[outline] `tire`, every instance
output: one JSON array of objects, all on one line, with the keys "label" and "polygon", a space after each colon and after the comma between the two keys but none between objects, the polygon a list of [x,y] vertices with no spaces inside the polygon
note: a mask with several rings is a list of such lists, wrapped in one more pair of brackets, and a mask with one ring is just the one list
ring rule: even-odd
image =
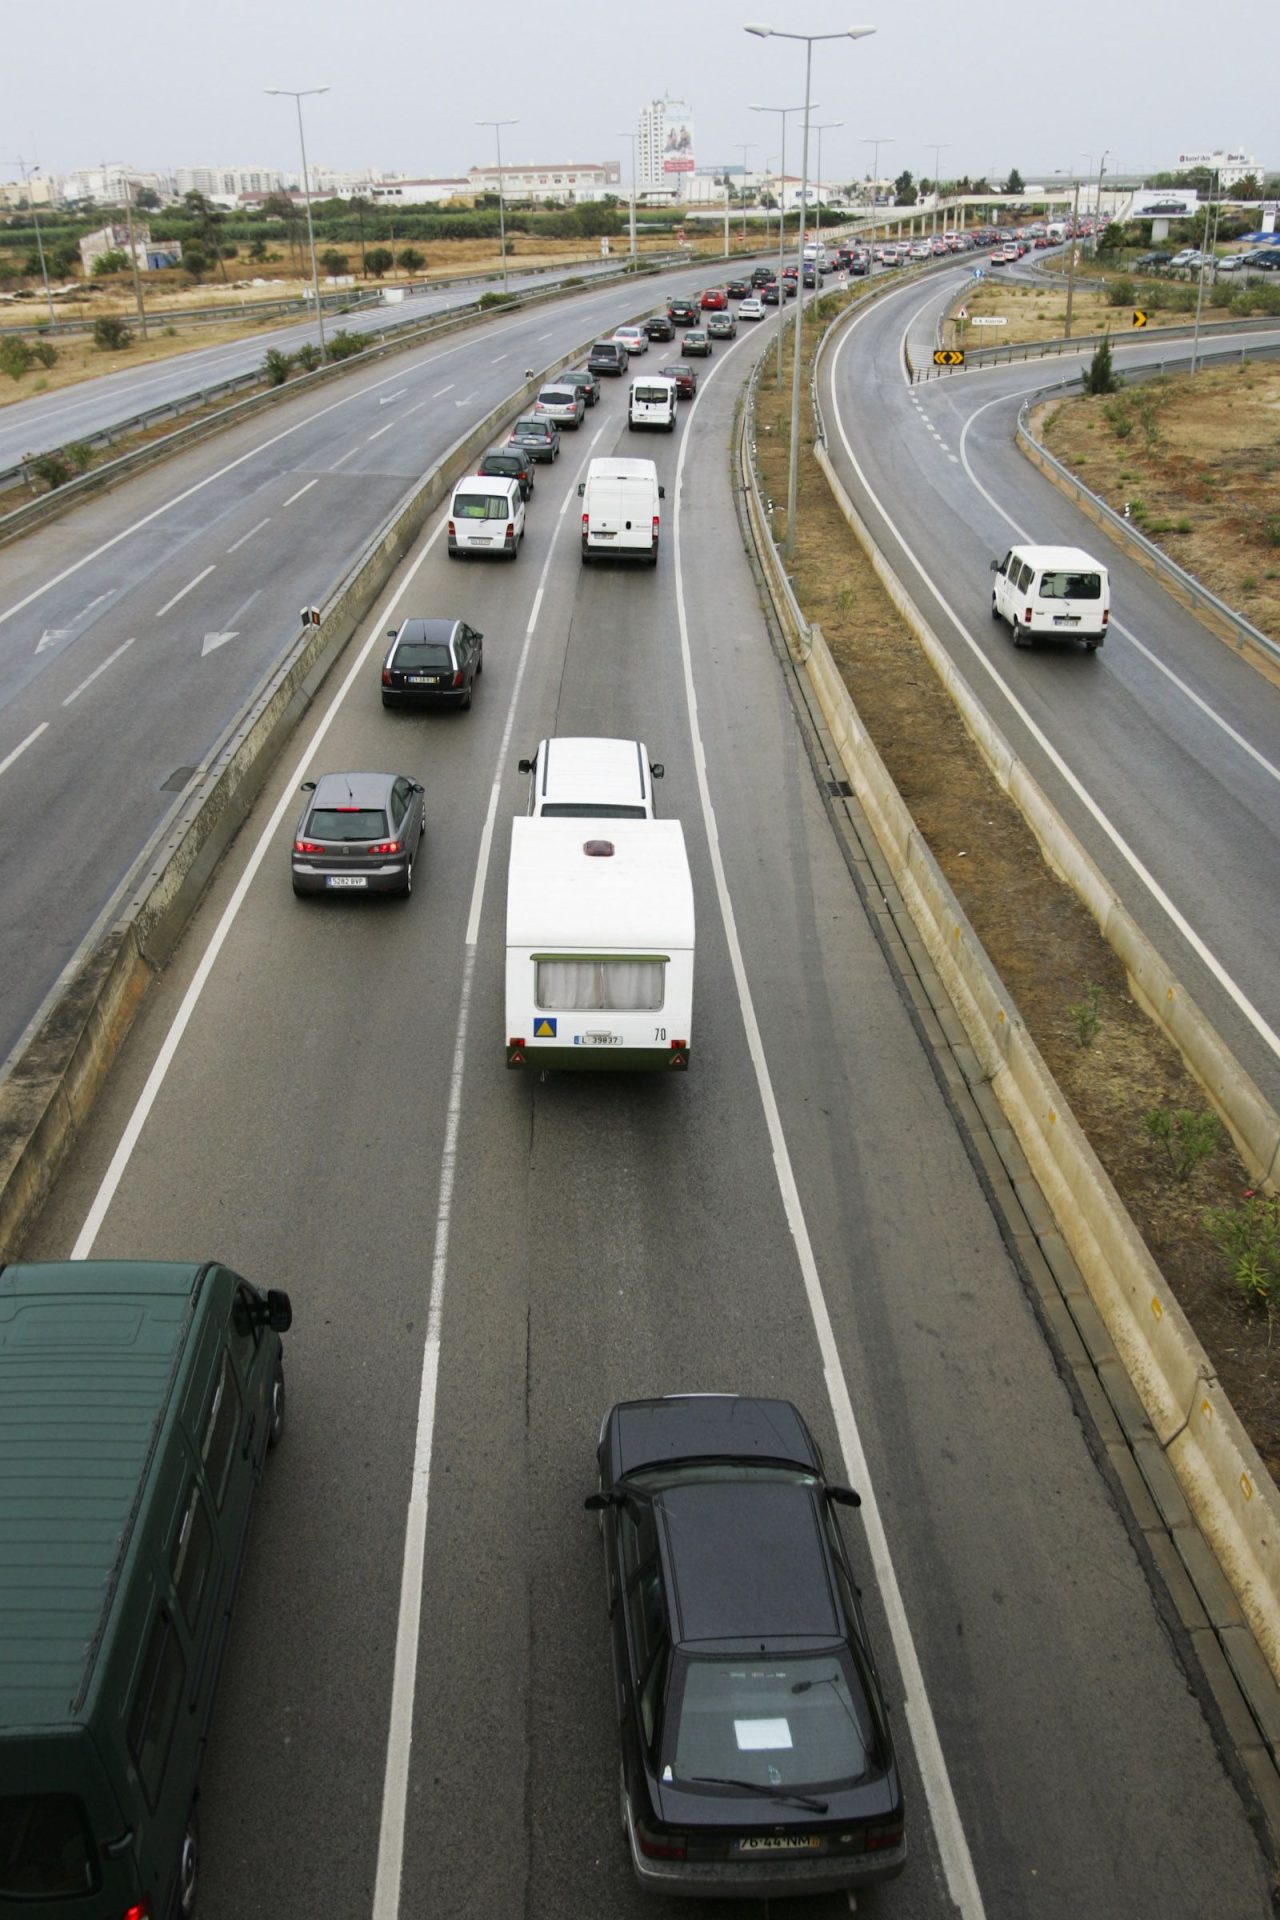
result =
[{"label": "tire", "polygon": [[991,604],[991,613],[993,620],[1000,620],[1000,616],[995,594],[993,592]]},{"label": "tire", "polygon": [[305,897],[305,891],[295,879],[292,883],[292,890],[296,898],[301,898]]},{"label": "tire", "polygon": [[[476,670],[476,676],[479,677],[483,671],[483,657],[481,653],[477,661]],[[423,828],[425,832],[425,808],[424,806],[423,824]]]},{"label": "tire", "polygon": [[1096,654],[1102,643],[1097,639],[1090,639],[1085,642],[1087,652],[1092,655]]},{"label": "tire", "polygon": [[472,684],[468,689],[465,699],[461,702],[461,709],[468,712],[472,707],[474,695],[474,679]]},{"label": "tire", "polygon": [[453,546],[449,546],[447,550],[449,559],[457,559],[459,556],[458,550]]},{"label": "tire", "polygon": [[1015,647],[1021,648],[1030,644],[1030,637],[1014,618],[1010,622]]},{"label": "tire", "polygon": [[279,1445],[285,1427],[286,1405],[285,1385],[282,1359],[278,1357],[271,1385],[269,1403],[268,1448],[273,1450]]},{"label": "tire", "polygon": [[188,1816],[180,1854],[174,1911],[180,1920],[196,1920],[199,1880],[199,1834],[197,1813],[193,1804]]}]

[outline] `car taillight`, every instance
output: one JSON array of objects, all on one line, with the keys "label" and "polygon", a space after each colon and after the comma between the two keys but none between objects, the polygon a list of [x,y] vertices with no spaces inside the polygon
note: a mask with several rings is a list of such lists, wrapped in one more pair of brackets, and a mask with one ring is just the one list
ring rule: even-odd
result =
[{"label": "car taillight", "polygon": [[513,539],[515,531],[513,522],[508,522],[506,529],[506,539]]},{"label": "car taillight", "polygon": [[867,1852],[897,1849],[902,1843],[904,1830],[902,1824],[890,1827],[872,1828],[867,1831],[865,1844]]},{"label": "car taillight", "polygon": [[389,687],[392,683],[392,677],[389,667],[384,666],[382,670],[382,684]]},{"label": "car taillight", "polygon": [[1032,621],[1032,608],[1028,605],[1024,611],[1024,620],[1026,625],[1030,626]]},{"label": "car taillight", "polygon": [[662,1837],[650,1833],[637,1821],[634,1826],[635,1837],[640,1852],[649,1858],[682,1861],[686,1858],[687,1844],[685,1839],[672,1836]]},{"label": "car taillight", "polygon": [[656,541],[658,537],[660,520],[656,513],[652,519],[652,531],[653,539]]},{"label": "car taillight", "polygon": [[294,846],[295,853],[315,854],[323,852],[323,843],[318,843],[301,838],[295,839]]},{"label": "car taillight", "polygon": [[461,671],[455,671],[452,677],[452,685],[455,689],[461,687],[463,683],[463,676]]},{"label": "car taillight", "polygon": [[588,535],[589,527],[589,514],[583,513],[581,523],[581,530],[584,538]]},{"label": "car taillight", "polygon": [[403,850],[402,845],[398,840],[389,840],[378,843],[371,843],[368,848],[368,854],[373,855],[394,855]]},{"label": "car taillight", "polygon": [[123,1912],[123,1920],[149,1920],[150,1911],[148,1903],[145,1899],[140,1902],[133,1904]]},{"label": "car taillight", "polygon": [[456,529],[455,524],[451,518],[447,524],[447,538],[456,538]]},{"label": "car taillight", "polygon": [[1108,625],[1109,619],[1109,608],[1103,610],[1102,623],[1104,628]]}]

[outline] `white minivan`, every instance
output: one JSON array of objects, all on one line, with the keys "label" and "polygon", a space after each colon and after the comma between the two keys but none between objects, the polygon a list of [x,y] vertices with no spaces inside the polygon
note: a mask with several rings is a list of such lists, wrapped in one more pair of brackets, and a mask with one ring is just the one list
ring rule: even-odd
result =
[{"label": "white minivan", "polygon": [[656,464],[649,459],[609,456],[591,459],[586,479],[577,486],[582,499],[581,550],[583,565],[604,554],[657,564],[660,524],[659,503],[666,491],[658,482]]},{"label": "white minivan", "polygon": [[515,558],[525,532],[525,507],[519,480],[513,477],[486,474],[468,476],[456,485],[450,503],[447,528],[447,544],[450,557],[480,553],[503,554]]},{"label": "white minivan", "polygon": [[1104,642],[1110,614],[1109,579],[1107,569],[1082,550],[1072,547],[1022,546],[1009,550],[1002,560],[990,562],[994,576],[991,609],[993,618],[1008,620],[1017,646],[1029,645],[1037,635],[1083,641],[1088,651],[1095,651]]},{"label": "white minivan", "polygon": [[652,427],[671,432],[675,428],[677,401],[675,381],[663,376],[645,376],[632,382],[629,393],[628,417],[630,428]]},{"label": "white minivan", "polygon": [[518,769],[530,777],[528,815],[538,818],[620,819],[654,819],[653,782],[663,777],[663,763],[649,761],[646,745],[639,741],[607,737],[558,736],[542,740],[534,756],[519,759]]}]

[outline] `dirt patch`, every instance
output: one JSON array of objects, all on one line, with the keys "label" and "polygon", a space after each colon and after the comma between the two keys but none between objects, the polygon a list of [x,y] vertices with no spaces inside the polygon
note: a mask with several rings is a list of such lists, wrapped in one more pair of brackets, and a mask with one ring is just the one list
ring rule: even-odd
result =
[{"label": "dirt patch", "polygon": [[1269,361],[1137,381],[1111,396],[1081,396],[1037,410],[1034,429],[1057,458],[1118,513],[1127,508],[1140,530],[1214,593],[1270,637],[1280,639],[1280,369]]},{"label": "dirt patch", "polygon": [[[950,320],[946,325],[944,344],[974,349],[1065,337],[1067,284],[1054,280],[1030,287],[988,281],[963,296],[968,321]],[[1165,282],[1128,282],[1134,296],[1118,307],[1109,300],[1106,289],[1089,286],[1077,278],[1072,301],[1071,338],[1080,338],[1108,331],[1119,337],[1133,333],[1133,311],[1147,312],[1147,330],[1186,324],[1194,318],[1195,286],[1174,287]],[[1213,305],[1213,294],[1207,290],[1201,316],[1202,324],[1232,318],[1227,305]],[[975,326],[975,316],[1005,318],[1005,326]]]},{"label": "dirt patch", "polygon": [[[801,607],[820,624],[860,713],[901,792],[1075,1114],[1202,1343],[1246,1428],[1273,1474],[1280,1470],[1280,1347],[1267,1316],[1246,1302],[1203,1222],[1207,1207],[1236,1203],[1250,1183],[1225,1133],[1187,1180],[1175,1179],[1165,1150],[1150,1140],[1144,1119],[1156,1109],[1204,1113],[1205,1097],[1176,1052],[1131,998],[1123,969],[1076,898],[1048,869],[1022,816],[999,789],[919,646],[886,596],[811,457],[800,461],[798,530],[792,577]],[[790,367],[779,392],[769,363],[760,381],[756,437],[763,490],[777,502],[785,500]],[[1089,1005],[1096,1004],[1098,1032],[1085,1044]],[[804,408],[802,451],[811,453],[810,410]],[[774,533],[785,531],[785,515],[778,509]]]}]

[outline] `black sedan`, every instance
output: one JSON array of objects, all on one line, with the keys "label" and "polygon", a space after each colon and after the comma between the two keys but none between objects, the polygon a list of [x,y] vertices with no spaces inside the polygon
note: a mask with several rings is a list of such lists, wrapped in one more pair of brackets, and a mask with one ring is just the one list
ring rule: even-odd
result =
[{"label": "black sedan", "polygon": [[338,772],[302,783],[307,799],[297,825],[291,853],[292,889],[298,895],[339,891],[392,893],[407,896],[411,893],[415,858],[426,826],[422,785],[407,775],[365,772]]},{"label": "black sedan", "polygon": [[751,290],[750,282],[740,279],[732,279],[727,282],[725,290],[730,299],[738,299],[748,296]]},{"label": "black sedan", "polygon": [[779,287],[777,281],[771,279],[761,286],[759,297],[763,303],[776,305],[780,303]]},{"label": "black sedan", "polygon": [[526,500],[530,497],[535,484],[531,458],[526,452],[517,447],[500,447],[487,450],[481,457],[476,469],[477,476],[493,475],[518,479],[522,496]]},{"label": "black sedan", "polygon": [[695,370],[686,363],[676,362],[668,365],[665,369],[665,375],[675,384],[677,400],[692,399],[696,393],[697,385],[697,375]]},{"label": "black sedan", "polygon": [[557,375],[555,385],[575,387],[582,393],[587,409],[594,407],[600,398],[601,389],[599,377],[588,369],[572,369]]},{"label": "black sedan", "polygon": [[856,1493],[827,1481],[820,1452],[797,1409],[787,1401],[696,1394],[621,1403],[605,1417],[597,1448],[599,1488],[585,1503],[600,1514],[621,1740],[621,1813],[634,1871],[642,1887],[657,1893],[762,1899],[844,1891],[896,1876],[905,1866],[903,1798],[887,1718],[855,1582],[833,1508],[860,1504]]},{"label": "black sedan", "polygon": [[382,665],[382,706],[390,708],[424,704],[443,704],[469,709],[472,704],[475,680],[483,670],[482,635],[460,619],[434,619],[408,618],[397,628],[388,630],[389,648]]},{"label": "black sedan", "polygon": [[651,341],[669,341],[675,339],[675,327],[671,319],[665,314],[656,314],[643,321],[643,330]]},{"label": "black sedan", "polygon": [[667,308],[668,316],[675,326],[686,326],[697,325],[699,310],[696,302],[685,298],[677,297],[670,300]]},{"label": "black sedan", "polygon": [[705,329],[700,327],[685,332],[681,343],[682,351],[686,356],[710,357],[712,353],[712,343],[709,335]]}]

